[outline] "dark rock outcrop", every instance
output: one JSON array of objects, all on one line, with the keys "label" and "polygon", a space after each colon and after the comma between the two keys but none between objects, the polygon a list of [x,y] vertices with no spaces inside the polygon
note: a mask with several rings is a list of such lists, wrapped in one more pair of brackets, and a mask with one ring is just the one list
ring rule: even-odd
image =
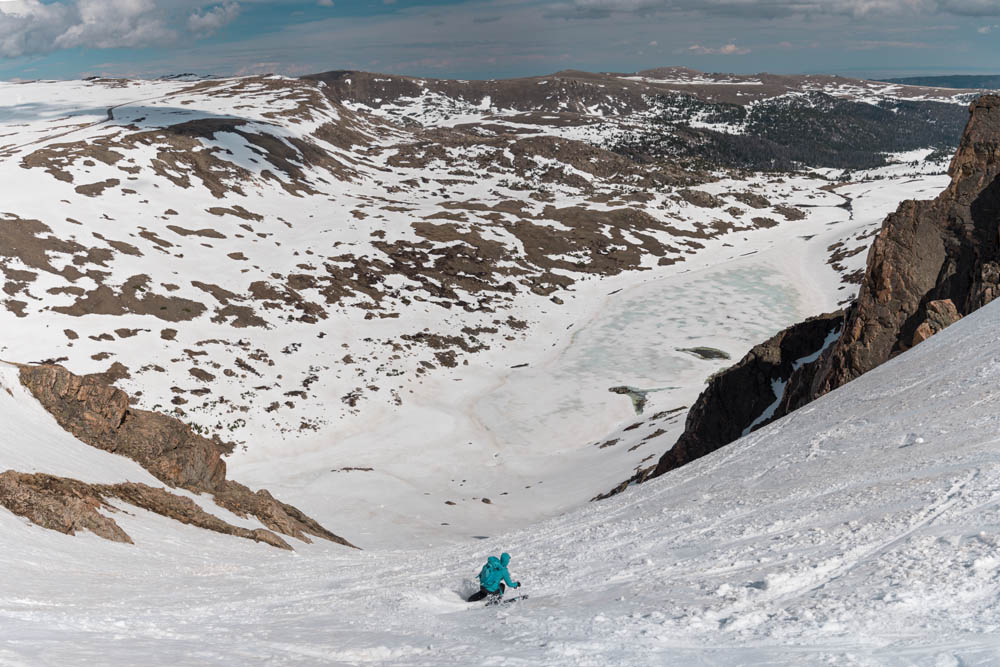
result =
[{"label": "dark rock outcrop", "polygon": [[136,506],[184,523],[212,531],[262,542],[283,549],[292,550],[287,542],[270,530],[258,529],[250,529],[233,525],[205,511],[189,498],[174,494],[164,489],[157,489],[141,483],[122,483],[113,485],[94,485],[95,492],[105,497],[114,497]]},{"label": "dark rock outcrop", "polygon": [[951,185],[933,201],[905,201],[888,217],[870,249],[866,271],[857,300],[839,341],[828,355],[818,361],[811,382],[788,395],[784,411],[790,411],[858,377],[996,298],[1000,293],[1000,96],[984,96],[971,105],[971,118],[950,168]]},{"label": "dark rock outcrop", "polygon": [[27,474],[14,471],[0,473],[0,505],[42,527],[72,535],[81,530],[87,530],[105,539],[132,544],[132,540],[116,521],[102,512],[115,513],[119,511],[107,502],[112,497],[180,522],[216,532],[240,537],[266,543],[279,548],[291,550],[287,542],[269,530],[251,529],[235,526],[205,511],[189,498],[138,483],[124,483],[111,485],[89,484],[78,480],[43,474]]},{"label": "dark rock outcrop", "polygon": [[116,512],[94,488],[80,481],[39,474],[32,475],[10,471],[0,474],[0,505],[42,527],[71,535],[81,530],[87,530],[101,537],[112,541],[133,544],[132,540],[116,522],[98,510]]},{"label": "dark rock outcrop", "polygon": [[844,311],[818,316],[792,326],[752,349],[740,362],[710,379],[707,388],[699,397],[687,415],[684,431],[673,448],[662,456],[653,473],[657,476],[707,454],[737,439],[742,435],[771,421],[766,412],[784,397],[775,393],[775,388],[784,385],[806,359],[821,352],[825,341],[844,324]]},{"label": "dark rock outcrop", "polygon": [[305,542],[310,542],[309,535],[325,539],[349,546],[353,546],[342,538],[329,531],[295,507],[277,500],[266,490],[262,489],[254,492],[247,487],[235,481],[226,480],[213,490],[215,501],[218,505],[243,518],[252,515],[273,531],[294,537]]},{"label": "dark rock outcrop", "polygon": [[788,328],[755,347],[734,366],[715,374],[688,413],[684,431],[671,449],[662,456],[656,466],[643,469],[611,491],[596,498],[601,499],[620,492],[632,483],[644,481],[686,464],[736,440],[745,433],[764,426],[775,418],[768,410],[775,411],[783,396],[775,393],[775,389],[783,387],[799,368],[820,354],[832,335],[843,326],[845,315],[844,310],[812,318]]},{"label": "dark rock outcrop", "polygon": [[[60,426],[88,445],[132,459],[169,486],[183,488],[194,492],[211,494],[218,505],[242,517],[253,515],[271,530],[309,542],[310,535],[348,546],[354,546],[325,528],[296,508],[278,500],[265,490],[255,492],[243,485],[226,478],[226,465],[221,456],[232,451],[232,446],[217,439],[205,439],[181,421],[161,414],[132,408],[127,394],[93,376],[78,377],[59,365],[26,366],[20,365],[20,381],[54,417]],[[251,537],[279,546],[272,538]],[[133,492],[125,500],[131,502],[139,497]],[[156,494],[144,493],[143,498]]]},{"label": "dark rock outcrop", "polygon": [[88,445],[132,459],[166,484],[196,491],[212,491],[225,480],[226,467],[221,455],[231,452],[232,447],[217,440],[209,440],[194,433],[190,427],[176,419],[157,413],[132,409],[126,393],[93,377],[78,377],[60,365],[19,366],[21,382],[54,417],[61,427]]},{"label": "dark rock outcrop", "polygon": [[[715,376],[689,413],[684,434],[653,468],[644,469],[611,492],[619,492],[631,483],[645,481],[694,460],[740,437],[748,426],[760,427],[847,383],[919,343],[1000,295],[1000,96],[990,95],[980,98],[970,106],[971,117],[950,168],[951,184],[933,201],[905,201],[886,220],[872,246],[857,301],[842,317],[844,328],[838,339],[814,360],[801,364],[788,375],[773,372],[777,351],[785,348],[785,341],[803,340],[815,342],[820,333],[801,328],[816,319],[796,325],[756,348],[737,365]],[[771,418],[754,425],[762,407],[776,399],[769,380],[779,376],[788,380],[782,397]]]},{"label": "dark rock outcrop", "polygon": [[962,315],[957,310],[950,298],[943,300],[932,301],[927,304],[926,311],[927,318],[917,327],[910,345],[914,346],[932,336],[961,319]]}]

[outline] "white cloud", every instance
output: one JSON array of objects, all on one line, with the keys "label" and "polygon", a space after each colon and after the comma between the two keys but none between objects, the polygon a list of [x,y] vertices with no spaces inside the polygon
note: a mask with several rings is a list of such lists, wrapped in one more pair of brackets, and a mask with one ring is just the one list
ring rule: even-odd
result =
[{"label": "white cloud", "polygon": [[38,0],[0,0],[0,58],[46,53],[67,48],[115,48],[166,45],[175,42],[186,29],[199,38],[211,35],[234,20],[240,14],[240,3],[230,0],[205,8],[205,0],[185,0],[181,2],[166,2],[162,0],[56,0],[48,3]]},{"label": "white cloud", "polygon": [[7,0],[0,4],[0,56],[10,57],[76,47],[114,48],[167,43],[176,38],[176,33],[167,27],[157,11],[153,0],[76,0],[72,2],[56,2],[45,4],[37,0]]},{"label": "white cloud", "polygon": [[335,5],[334,0],[317,0],[317,4],[318,6],[327,7],[332,7]]},{"label": "white cloud", "polygon": [[232,0],[205,10],[195,10],[188,18],[187,24],[190,31],[198,36],[210,36],[236,19],[240,13],[241,8],[238,2]]},{"label": "white cloud", "polygon": [[688,47],[687,51],[697,55],[745,55],[751,53],[751,49],[740,47],[734,44],[727,44],[717,48],[707,47],[697,44]]},{"label": "white cloud", "polygon": [[156,7],[152,0],[77,0],[75,8],[79,19],[67,28],[54,42],[58,48],[71,48],[81,46],[105,48],[131,47],[141,45],[171,42],[176,36],[155,13]]},{"label": "white cloud", "polygon": [[1000,25],[985,25],[978,28],[977,31],[980,34],[988,34],[995,30],[1000,29]]}]

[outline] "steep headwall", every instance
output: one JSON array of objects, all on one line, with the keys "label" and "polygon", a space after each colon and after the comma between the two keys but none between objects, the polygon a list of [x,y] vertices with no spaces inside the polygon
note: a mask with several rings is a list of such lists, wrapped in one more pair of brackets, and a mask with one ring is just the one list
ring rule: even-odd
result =
[{"label": "steep headwall", "polygon": [[887,218],[869,253],[866,272],[859,295],[841,337],[831,351],[817,362],[809,382],[798,381],[787,394],[781,411],[785,414],[852,380],[1000,296],[1000,95],[984,96],[970,106],[971,117],[950,168],[951,183],[934,201],[906,201]]}]

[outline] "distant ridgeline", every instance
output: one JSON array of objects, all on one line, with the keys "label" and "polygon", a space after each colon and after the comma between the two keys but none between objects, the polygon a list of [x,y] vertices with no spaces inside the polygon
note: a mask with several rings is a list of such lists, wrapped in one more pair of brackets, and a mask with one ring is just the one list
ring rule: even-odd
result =
[{"label": "distant ridgeline", "polygon": [[960,75],[924,76],[890,79],[883,79],[884,82],[906,85],[925,86],[958,89],[969,89],[1000,90],[1000,74],[993,75]]},{"label": "distant ridgeline", "polygon": [[679,159],[694,167],[708,168],[724,167],[766,171],[793,171],[813,167],[848,169],[866,169],[887,165],[887,154],[933,147],[943,159],[954,152],[968,117],[968,110],[964,105],[930,101],[885,100],[874,103],[848,100],[817,92],[766,99],[751,105],[706,102],[684,94],[666,94],[658,97],[657,112],[649,126],[616,136],[611,147],[615,152],[638,160]]}]

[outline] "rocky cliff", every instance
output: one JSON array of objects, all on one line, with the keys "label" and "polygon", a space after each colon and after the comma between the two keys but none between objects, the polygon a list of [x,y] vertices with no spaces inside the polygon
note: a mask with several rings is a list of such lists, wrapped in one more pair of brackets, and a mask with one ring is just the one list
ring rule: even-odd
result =
[{"label": "rocky cliff", "polygon": [[[856,303],[845,313],[823,316],[797,324],[755,348],[735,366],[715,376],[689,413],[683,434],[654,467],[643,470],[611,492],[620,491],[630,483],[645,481],[699,458],[841,386],[917,344],[1000,295],[1000,95],[979,97],[970,107],[971,117],[950,167],[951,183],[934,201],[905,201],[888,217],[869,251],[867,266]],[[817,344],[833,326],[843,327],[839,337],[824,347]],[[820,351],[813,359],[802,360],[804,350]],[[781,397],[772,389],[783,383]]]},{"label": "rocky cliff", "polygon": [[611,491],[596,498],[603,499],[624,490],[628,485],[655,477],[703,456],[772,421],[783,399],[786,386],[799,369],[820,356],[842,329],[845,317],[844,310],[818,316],[792,326],[755,347],[735,365],[711,377],[707,386],[687,414],[684,431],[672,448],[661,457],[657,465],[643,469]]},{"label": "rocky cliff", "polygon": [[1000,95],[984,96],[971,105],[971,117],[950,168],[951,184],[933,201],[905,202],[887,218],[869,253],[866,274],[854,309],[837,344],[811,370],[811,382],[800,382],[787,393],[783,412],[793,410],[865,373],[996,298],[1000,292]]},{"label": "rocky cliff", "polygon": [[18,366],[21,382],[63,428],[87,445],[133,459],[166,485],[212,496],[217,505],[241,517],[254,516],[268,529],[251,530],[234,526],[205,511],[188,498],[141,484],[96,485],[47,475],[30,475],[9,471],[0,475],[0,505],[45,527],[72,534],[84,528],[111,540],[132,542],[113,520],[97,511],[113,509],[106,500],[117,499],[185,523],[286,548],[290,547],[276,532],[308,542],[314,536],[348,546],[354,546],[328,530],[296,508],[278,500],[265,490],[253,491],[238,482],[226,479],[226,466],[221,456],[231,451],[231,446],[216,439],[206,439],[178,420],[162,414],[131,408],[128,395],[95,376],[80,377],[57,365],[22,366]]},{"label": "rocky cliff", "polygon": [[770,422],[777,407],[783,399],[784,388],[789,379],[800,367],[819,356],[831,339],[843,326],[844,311],[814,317],[792,326],[752,349],[739,363],[714,377],[688,413],[684,432],[672,449],[661,458],[654,472],[658,475],[698,458]]},{"label": "rocky cliff", "polygon": [[71,535],[84,529],[108,540],[132,544],[134,540],[117,524],[112,515],[120,511],[107,501],[115,499],[183,523],[209,530],[266,543],[279,548],[291,550],[291,545],[270,530],[244,528],[230,524],[204,510],[189,498],[139,483],[122,483],[111,485],[90,484],[77,480],[42,474],[28,474],[11,471],[0,473],[0,505],[40,526]]}]

